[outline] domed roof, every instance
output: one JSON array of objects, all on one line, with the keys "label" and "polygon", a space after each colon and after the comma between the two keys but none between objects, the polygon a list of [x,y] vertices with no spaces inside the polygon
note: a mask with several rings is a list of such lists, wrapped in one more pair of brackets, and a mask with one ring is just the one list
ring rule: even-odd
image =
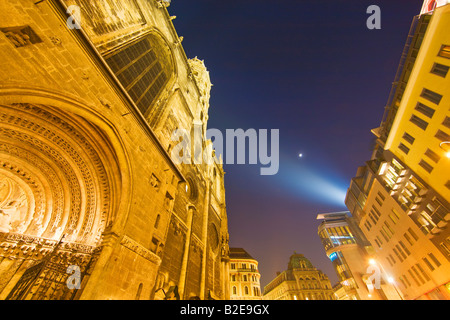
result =
[{"label": "domed roof", "polygon": [[288,267],[289,270],[296,269],[315,269],[311,262],[302,254],[298,254],[295,252],[290,258],[289,262]]}]

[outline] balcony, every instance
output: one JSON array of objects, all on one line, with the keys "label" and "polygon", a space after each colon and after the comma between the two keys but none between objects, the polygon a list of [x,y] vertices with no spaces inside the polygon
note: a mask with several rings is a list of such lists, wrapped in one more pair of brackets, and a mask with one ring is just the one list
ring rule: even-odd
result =
[{"label": "balcony", "polygon": [[257,269],[245,268],[236,268],[238,269],[234,269],[238,272],[244,272],[253,273],[257,273],[258,271]]}]

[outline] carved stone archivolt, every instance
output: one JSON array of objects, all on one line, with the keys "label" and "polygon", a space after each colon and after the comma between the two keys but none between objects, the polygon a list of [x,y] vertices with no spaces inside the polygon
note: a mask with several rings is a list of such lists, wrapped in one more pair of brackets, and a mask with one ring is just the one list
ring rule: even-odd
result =
[{"label": "carved stone archivolt", "polygon": [[112,178],[106,168],[117,166],[113,152],[104,134],[98,128],[81,118],[58,111],[48,106],[24,104],[0,105],[0,232],[19,234],[42,238],[57,240],[65,233],[66,241],[93,246],[98,245],[106,225],[111,224],[114,218],[111,190]]}]

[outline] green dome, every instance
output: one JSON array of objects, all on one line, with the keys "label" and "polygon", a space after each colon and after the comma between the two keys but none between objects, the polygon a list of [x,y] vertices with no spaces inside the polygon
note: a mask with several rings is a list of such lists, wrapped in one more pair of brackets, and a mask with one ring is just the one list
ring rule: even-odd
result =
[{"label": "green dome", "polygon": [[293,269],[314,269],[314,267],[312,264],[304,255],[295,253],[290,258],[289,264],[288,265],[288,269],[292,270]]}]

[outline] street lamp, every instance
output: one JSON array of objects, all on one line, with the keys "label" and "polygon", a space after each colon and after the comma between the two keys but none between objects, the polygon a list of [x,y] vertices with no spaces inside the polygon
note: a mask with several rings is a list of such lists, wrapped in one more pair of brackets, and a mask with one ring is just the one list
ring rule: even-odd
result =
[{"label": "street lamp", "polygon": [[395,279],[389,276],[388,277],[387,279],[388,283],[392,284],[392,285],[394,288],[397,294],[401,299],[402,301],[403,299],[403,298],[399,291],[398,290],[396,284],[394,280]]},{"label": "street lamp", "polygon": [[446,152],[445,155],[446,157],[450,159],[450,149],[446,150],[443,146],[446,144],[450,144],[450,141],[443,141],[445,142],[441,142],[440,145],[441,149],[442,149]]}]

